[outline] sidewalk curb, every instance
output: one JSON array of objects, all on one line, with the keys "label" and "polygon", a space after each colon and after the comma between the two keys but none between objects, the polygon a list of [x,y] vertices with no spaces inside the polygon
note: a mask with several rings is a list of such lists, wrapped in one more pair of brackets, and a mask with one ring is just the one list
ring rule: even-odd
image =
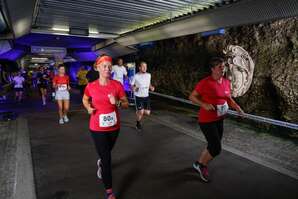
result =
[{"label": "sidewalk curb", "polygon": [[16,171],[14,189],[14,199],[36,199],[35,181],[34,180],[33,167],[30,141],[28,125],[27,120],[23,118],[18,118],[16,123],[17,123],[17,140],[16,163]]}]

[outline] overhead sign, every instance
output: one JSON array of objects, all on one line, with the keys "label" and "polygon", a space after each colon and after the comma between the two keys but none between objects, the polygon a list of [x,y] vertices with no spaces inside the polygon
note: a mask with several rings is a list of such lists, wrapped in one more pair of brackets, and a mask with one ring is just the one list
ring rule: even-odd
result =
[{"label": "overhead sign", "polygon": [[31,53],[42,54],[66,54],[67,52],[66,48],[58,47],[52,47],[36,46],[31,46]]}]

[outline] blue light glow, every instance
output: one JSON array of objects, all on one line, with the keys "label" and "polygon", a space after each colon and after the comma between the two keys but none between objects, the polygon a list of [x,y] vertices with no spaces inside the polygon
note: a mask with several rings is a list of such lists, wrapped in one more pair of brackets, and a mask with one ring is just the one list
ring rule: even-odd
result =
[{"label": "blue light glow", "polygon": [[7,52],[0,55],[0,59],[5,60],[15,61],[25,55],[25,51],[16,49],[12,49],[14,50],[11,50]]},{"label": "blue light glow", "polygon": [[201,33],[202,37],[205,37],[213,35],[224,35],[225,33],[225,29],[222,28],[220,29],[210,31],[204,32]]}]

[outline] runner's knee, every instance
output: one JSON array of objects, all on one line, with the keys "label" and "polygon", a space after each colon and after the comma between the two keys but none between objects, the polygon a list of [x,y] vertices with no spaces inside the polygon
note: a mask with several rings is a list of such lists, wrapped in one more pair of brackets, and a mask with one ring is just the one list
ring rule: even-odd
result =
[{"label": "runner's knee", "polygon": [[221,144],[220,142],[216,142],[212,143],[209,143],[207,148],[211,156],[214,157],[218,156],[221,152],[222,149]]},{"label": "runner's knee", "polygon": [[139,110],[136,112],[140,115],[144,115],[144,109],[140,110]]}]

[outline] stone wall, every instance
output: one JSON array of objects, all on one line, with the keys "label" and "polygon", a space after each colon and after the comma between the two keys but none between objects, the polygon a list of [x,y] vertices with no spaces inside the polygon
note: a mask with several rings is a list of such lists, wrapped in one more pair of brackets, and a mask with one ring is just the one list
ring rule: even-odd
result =
[{"label": "stone wall", "polygon": [[290,18],[272,22],[238,27],[228,28],[225,35],[218,36],[202,37],[198,34],[160,41],[156,42],[152,48],[141,48],[137,56],[138,60],[146,60],[153,78],[153,82],[157,87],[159,92],[186,98],[192,90],[196,82],[208,74],[207,65],[209,59],[214,55],[222,54],[223,49],[230,44],[235,45],[239,45],[249,52],[256,65],[252,84],[248,92],[243,96],[236,99],[246,112],[297,123],[298,121],[298,22],[297,18]]}]

